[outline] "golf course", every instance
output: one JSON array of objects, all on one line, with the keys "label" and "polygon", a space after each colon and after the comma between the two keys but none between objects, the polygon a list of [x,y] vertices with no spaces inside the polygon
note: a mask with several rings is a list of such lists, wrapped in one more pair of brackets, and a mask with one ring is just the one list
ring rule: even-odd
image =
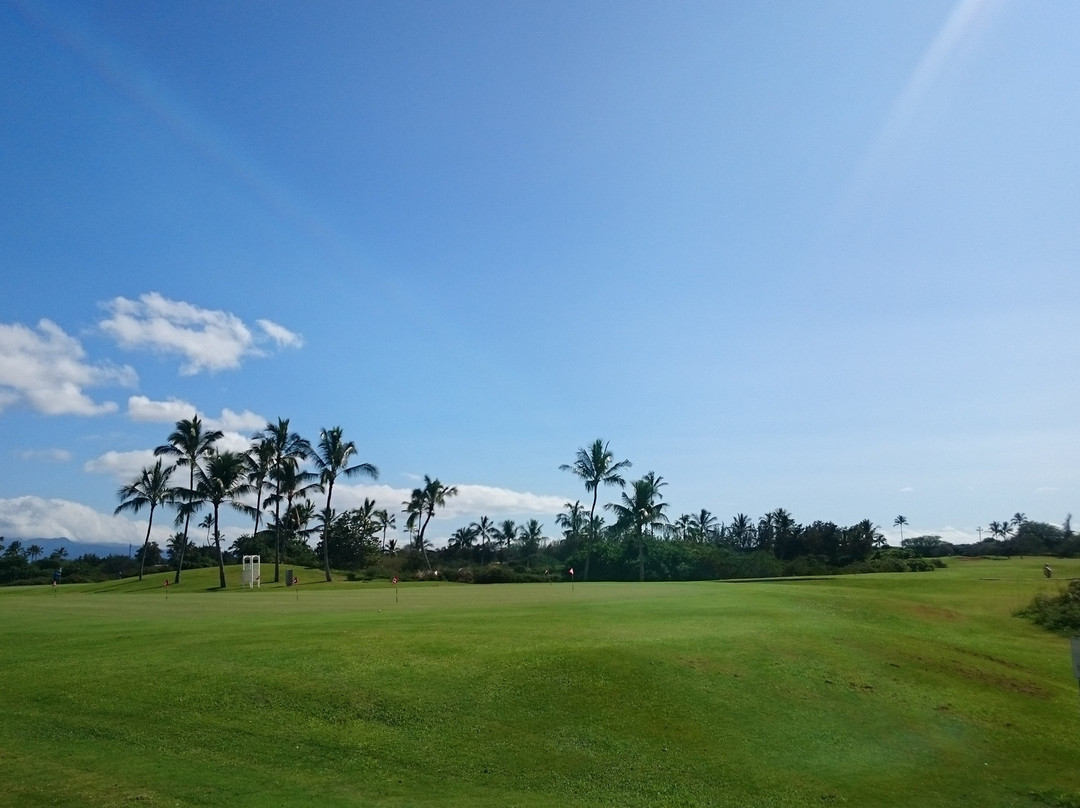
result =
[{"label": "golf course", "polygon": [[241,589],[239,567],[227,567],[228,589],[218,590],[218,569],[190,570],[179,585],[166,587],[167,574],[95,584],[0,589],[0,708],[0,805],[7,806],[735,806],[1080,806],[1080,702],[1068,641],[1012,614],[1039,592],[1054,592],[1080,572],[1080,559],[1053,559],[1054,579],[1042,577],[1043,557],[951,560],[935,572],[738,582],[474,584],[323,581],[323,570],[299,569],[300,585]]}]

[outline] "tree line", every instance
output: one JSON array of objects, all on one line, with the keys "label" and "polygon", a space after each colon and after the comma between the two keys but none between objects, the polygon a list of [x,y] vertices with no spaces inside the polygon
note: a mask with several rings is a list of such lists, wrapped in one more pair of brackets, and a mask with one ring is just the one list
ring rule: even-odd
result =
[{"label": "tree line", "polygon": [[[116,492],[120,502],[114,512],[148,512],[145,540],[133,558],[83,559],[85,568],[96,565],[107,574],[138,574],[167,564],[179,584],[184,568],[218,566],[220,587],[226,587],[225,566],[249,554],[273,560],[273,582],[279,582],[282,564],[321,567],[328,582],[336,569],[369,577],[401,574],[469,581],[546,580],[573,571],[577,580],[675,580],[932,569],[927,560],[949,555],[1072,554],[1080,551],[1068,518],[1062,528],[1028,520],[1021,513],[1004,522],[990,522],[990,536],[973,545],[952,545],[937,536],[903,537],[908,518],[898,515],[892,524],[901,528],[901,548],[889,548],[879,528],[868,518],[846,527],[824,520],[801,525],[782,507],[755,518],[739,512],[725,523],[705,508],[672,518],[663,494],[668,482],[652,471],[628,480],[631,461],[617,458],[601,438],[577,450],[572,462],[559,466],[583,483],[586,501],[567,502],[556,518],[557,535],[548,536],[539,520],[495,522],[486,515],[454,531],[445,547],[434,548],[426,535],[431,521],[458,489],[429,476],[397,507],[383,507],[368,497],[360,507],[338,512],[333,508],[334,485],[340,478],[379,478],[376,465],[358,460],[355,442],[346,440],[341,427],[323,428],[315,445],[292,430],[288,418],[267,423],[243,453],[220,449],[221,431],[208,430],[198,416],[178,421],[164,443],[154,450],[156,461]],[[19,573],[58,566],[63,557],[40,559],[40,547],[25,548],[17,541],[0,550],[0,582],[13,580]],[[225,547],[219,522],[223,506],[235,509],[252,519],[252,528]],[[150,538],[156,516],[165,508],[171,509],[175,530],[164,551]],[[407,540],[402,546],[394,534],[400,515]],[[616,491],[613,501],[600,503],[602,488]],[[202,545],[192,529],[206,530]]]}]

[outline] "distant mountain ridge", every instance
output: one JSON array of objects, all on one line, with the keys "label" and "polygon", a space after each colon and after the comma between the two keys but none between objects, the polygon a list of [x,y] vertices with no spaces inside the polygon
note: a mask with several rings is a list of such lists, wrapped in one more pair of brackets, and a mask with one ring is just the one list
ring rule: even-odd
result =
[{"label": "distant mountain ridge", "polygon": [[43,557],[47,557],[60,548],[64,548],[67,552],[67,559],[74,559],[82,555],[91,554],[102,557],[110,555],[134,555],[139,545],[131,545],[123,544],[113,544],[78,542],[65,538],[58,538],[12,539],[4,538],[4,548],[16,540],[20,541],[24,550],[35,544],[43,549]]}]

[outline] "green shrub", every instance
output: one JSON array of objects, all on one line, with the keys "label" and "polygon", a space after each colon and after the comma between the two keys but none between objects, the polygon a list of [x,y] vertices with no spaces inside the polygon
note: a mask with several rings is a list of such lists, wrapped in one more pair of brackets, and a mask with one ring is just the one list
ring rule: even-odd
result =
[{"label": "green shrub", "polygon": [[1042,593],[1037,594],[1029,605],[1016,611],[1016,615],[1030,619],[1036,624],[1058,633],[1071,633],[1080,632],[1080,580],[1073,580],[1056,595],[1052,596]]}]

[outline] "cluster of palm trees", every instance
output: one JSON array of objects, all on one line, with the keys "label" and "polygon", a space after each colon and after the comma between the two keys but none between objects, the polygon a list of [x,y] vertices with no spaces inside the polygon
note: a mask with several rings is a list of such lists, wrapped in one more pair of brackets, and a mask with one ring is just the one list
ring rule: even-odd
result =
[{"label": "cluster of palm trees", "polygon": [[1007,540],[1028,521],[1025,514],[1018,512],[1009,519],[998,521],[990,521],[988,528],[991,534],[991,538],[1003,542]]},{"label": "cluster of palm trees", "polygon": [[515,520],[508,519],[501,521],[497,526],[487,515],[454,531],[450,537],[447,549],[453,553],[469,556],[478,548],[480,553],[480,565],[487,564],[489,559],[505,558],[512,548],[518,548],[520,557],[526,564],[530,564],[547,542],[542,524],[537,519],[530,519],[523,525],[518,525]]},{"label": "cluster of palm trees", "polygon": [[[740,512],[726,525],[706,509],[670,520],[663,497],[664,479],[652,470],[628,484],[623,473],[632,466],[629,460],[616,460],[608,443],[599,439],[578,450],[573,462],[559,467],[583,480],[587,493],[592,495],[588,511],[580,502],[568,503],[557,519],[567,541],[580,552],[582,580],[588,580],[591,557],[604,540],[614,536],[634,545],[639,581],[645,578],[645,548],[652,539],[675,541],[683,545],[706,544],[738,551],[764,551],[784,561],[806,555],[818,556],[839,565],[864,558],[876,548],[884,546],[885,538],[869,519],[848,527],[841,527],[827,521],[800,526],[786,509],[778,508],[755,520]],[[603,485],[621,488],[617,501],[602,506],[614,515],[614,524],[608,527],[597,513],[598,492]],[[905,517],[898,517],[897,524],[907,524]]]},{"label": "cluster of palm trees", "polygon": [[[586,447],[579,448],[573,463],[560,465],[560,470],[568,471],[582,480],[587,492],[593,495],[583,535],[585,541],[584,554],[583,581],[588,579],[592,547],[597,543],[602,523],[595,514],[600,486],[617,486],[623,490],[627,483],[621,472],[633,466],[629,460],[616,460],[608,444],[601,439],[597,439]],[[663,502],[660,489],[666,485],[662,477],[651,471],[631,483],[629,491],[622,490],[619,501],[604,506],[616,515],[617,525],[631,528],[637,540],[639,579],[644,581],[644,551],[646,535],[669,522],[666,513],[667,503]],[[576,528],[581,504],[576,503],[570,509],[569,515],[560,519],[560,523]]]},{"label": "cluster of palm trees", "polygon": [[[254,517],[253,536],[267,529],[274,539],[274,582],[279,581],[282,550],[287,538],[314,532],[306,526],[317,520],[321,528],[324,569],[327,581],[331,580],[329,560],[329,530],[336,516],[331,504],[336,480],[361,475],[377,478],[379,472],[373,464],[356,461],[357,450],[354,442],[345,440],[341,426],[321,430],[318,444],[314,446],[291,429],[288,418],[272,422],[254,436],[247,452],[224,451],[216,445],[224,437],[221,431],[207,429],[197,415],[178,421],[166,442],[155,449],[156,464],[143,469],[137,478],[117,491],[120,502],[114,512],[150,510],[139,575],[141,581],[156,509],[167,504],[176,507],[176,525],[183,524],[183,532],[176,536],[172,554],[176,563],[175,584],[181,581],[184,552],[188,546],[191,517],[206,506],[210,508],[213,537],[218,557],[220,587],[225,588],[224,552],[221,545],[220,512],[224,504]],[[186,485],[173,485],[173,474],[182,467],[188,471]],[[325,494],[325,504],[318,513],[311,498],[316,493]]]}]

